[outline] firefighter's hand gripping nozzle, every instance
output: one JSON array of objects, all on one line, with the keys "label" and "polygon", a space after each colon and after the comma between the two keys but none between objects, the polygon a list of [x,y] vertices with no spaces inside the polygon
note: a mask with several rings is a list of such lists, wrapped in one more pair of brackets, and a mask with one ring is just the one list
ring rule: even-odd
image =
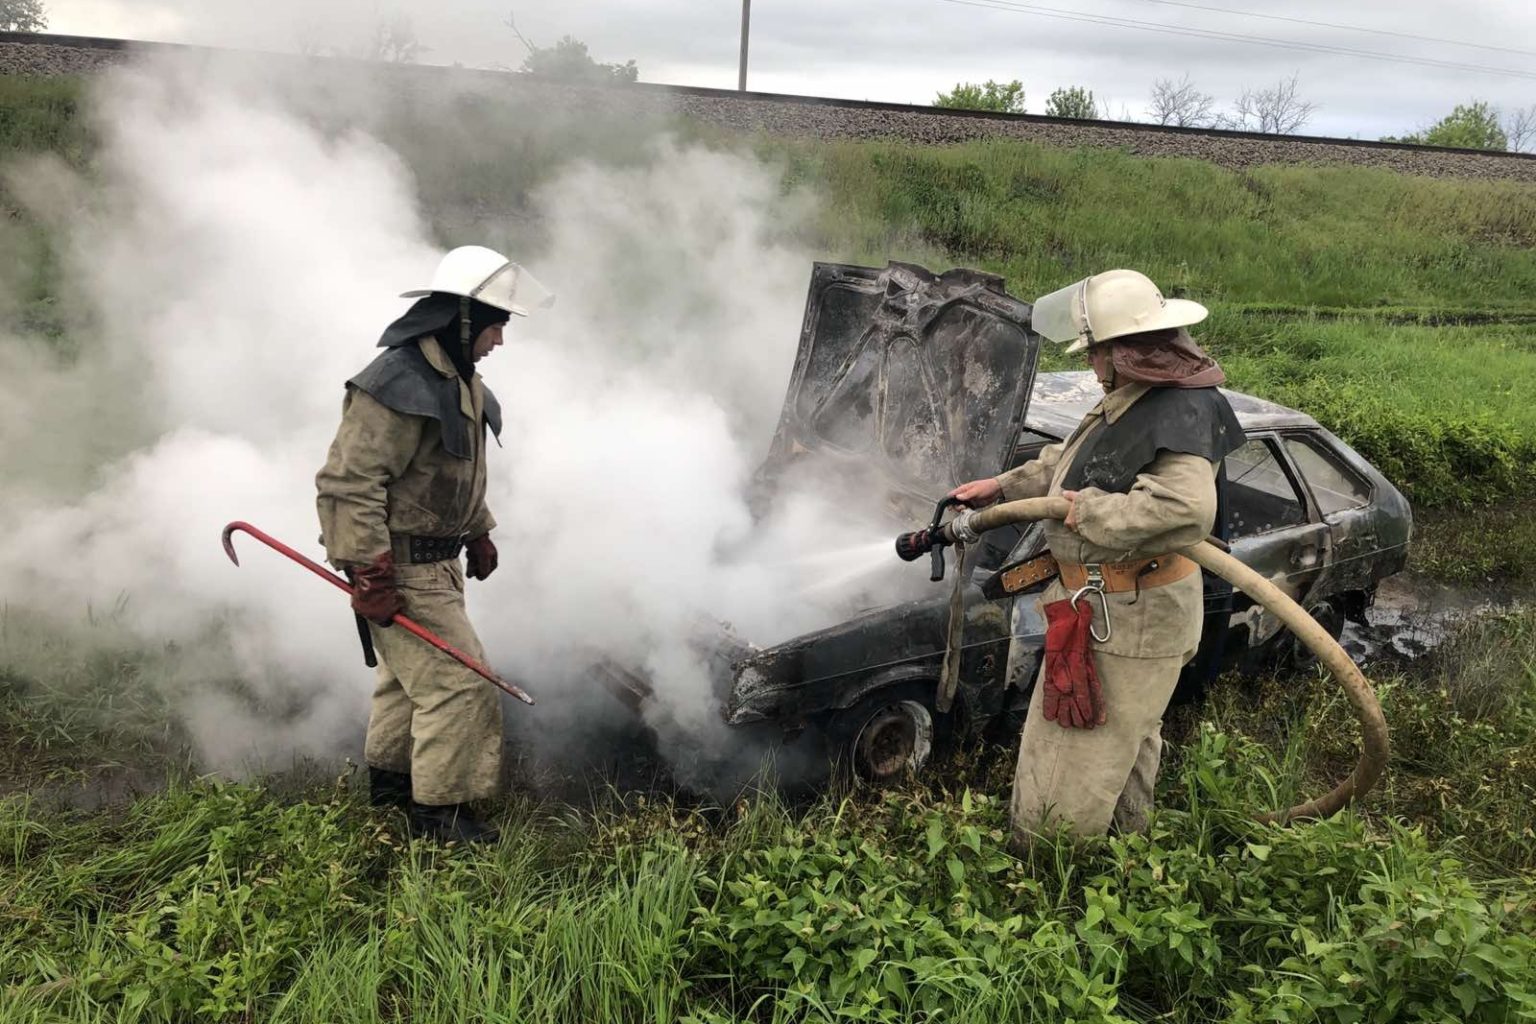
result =
[{"label": "firefighter's hand gripping nozzle", "polygon": [[934,520],[920,530],[904,533],[895,540],[895,555],[905,562],[914,562],[928,552],[934,556],[934,566],[928,578],[937,583],[945,577],[945,549],[952,543],[974,543],[982,538],[982,532],[975,529],[975,519],[978,513],[972,507],[945,523],[945,510],[950,507],[965,508],[965,503],[957,497],[947,497],[934,506]]},{"label": "firefighter's hand gripping nozzle", "polygon": [[938,582],[944,580],[945,570],[944,548],[954,543],[955,538],[942,522],[946,508],[962,505],[955,497],[946,497],[937,503],[933,517],[929,525],[923,529],[901,534],[895,539],[896,553],[903,561],[914,561],[926,553],[932,553],[931,581]]}]

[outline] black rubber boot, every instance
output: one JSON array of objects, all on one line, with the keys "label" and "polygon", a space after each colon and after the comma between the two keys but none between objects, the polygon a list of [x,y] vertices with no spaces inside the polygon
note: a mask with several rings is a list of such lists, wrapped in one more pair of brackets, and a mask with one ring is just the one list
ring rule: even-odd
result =
[{"label": "black rubber boot", "polygon": [[369,766],[369,797],[371,806],[378,808],[396,807],[407,810],[411,803],[412,786],[410,774],[393,771]]},{"label": "black rubber boot", "polygon": [[424,805],[412,802],[408,811],[411,833],[419,838],[430,838],[441,842],[474,843],[495,843],[499,838],[499,831],[481,822],[465,804],[445,805]]}]

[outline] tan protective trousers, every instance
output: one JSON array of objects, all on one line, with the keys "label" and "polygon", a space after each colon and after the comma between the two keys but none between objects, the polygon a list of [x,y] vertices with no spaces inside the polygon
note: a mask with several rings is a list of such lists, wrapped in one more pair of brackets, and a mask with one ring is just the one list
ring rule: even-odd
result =
[{"label": "tan protective trousers", "polygon": [[1051,830],[1064,822],[1079,837],[1105,834],[1112,824],[1122,832],[1146,828],[1162,751],[1161,724],[1183,666],[1196,654],[1195,649],[1177,657],[1137,658],[1092,651],[1101,682],[1107,715],[1104,725],[1088,730],[1065,728],[1045,718],[1042,709],[1044,677],[1037,679],[1022,734],[1013,787],[1011,819],[1016,839],[1026,842],[1030,833]]},{"label": "tan protective trousers", "polygon": [[[425,642],[399,628],[370,626],[379,661],[364,756],[369,766],[411,774],[414,801],[427,805],[450,805],[493,796],[498,786],[503,737],[500,693],[490,683]],[[405,602],[404,614],[472,657],[484,661],[483,648],[467,617],[464,600],[464,575],[461,563],[455,559],[397,567],[397,582]]]}]

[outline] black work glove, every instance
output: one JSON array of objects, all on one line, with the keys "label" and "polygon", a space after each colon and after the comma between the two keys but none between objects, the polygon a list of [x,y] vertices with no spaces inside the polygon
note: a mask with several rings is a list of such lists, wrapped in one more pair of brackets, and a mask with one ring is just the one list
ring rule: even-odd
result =
[{"label": "black work glove", "polygon": [[368,565],[348,571],[348,575],[353,584],[352,607],[357,614],[382,627],[390,626],[393,616],[404,609],[404,600],[397,588],[394,562],[391,552],[387,551],[375,557]]},{"label": "black work glove", "polygon": [[488,533],[469,540],[466,545],[467,575],[476,580],[485,580],[494,572],[498,564],[498,552]]}]

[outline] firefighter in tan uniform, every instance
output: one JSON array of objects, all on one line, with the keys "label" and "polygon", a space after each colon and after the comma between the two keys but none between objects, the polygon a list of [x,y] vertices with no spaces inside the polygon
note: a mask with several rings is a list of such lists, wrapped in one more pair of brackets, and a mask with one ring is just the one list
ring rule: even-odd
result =
[{"label": "firefighter in tan uniform", "polygon": [[1073,343],[1068,351],[1086,351],[1106,395],[1065,442],[1044,448],[1037,459],[995,478],[969,482],[952,493],[972,508],[1003,500],[1056,496],[1070,500],[1066,521],[1045,523],[1046,540],[1060,572],[1040,598],[1047,622],[1046,653],[1023,728],[1010,815],[1018,837],[1065,823],[1078,836],[1144,827],[1161,756],[1161,719],[1181,673],[1199,647],[1204,617],[1202,577],[1193,561],[1171,554],[1206,538],[1216,525],[1223,458],[1243,442],[1241,427],[1217,386],[1226,379],[1219,366],[1195,345],[1184,328],[1205,318],[1207,310],[1195,302],[1165,299],[1150,280],[1135,271],[1115,270],[1090,277],[1036,302],[1033,328],[1051,341]]},{"label": "firefighter in tan uniform", "polygon": [[550,300],[548,295],[521,267],[489,249],[465,246],[445,256],[429,289],[405,294],[419,301],[386,331],[379,344],[385,351],[346,385],[341,424],[317,481],[319,518],[328,559],[354,582],[353,606],[380,661],[365,747],[373,804],[405,808],[413,833],[457,841],[495,840],[497,834],[478,820],[466,804],[493,795],[498,783],[503,735],[499,695],[482,677],[389,623],[401,611],[472,657],[484,661],[484,651],[465,613],[464,576],[483,581],[497,568],[497,550],[489,535],[496,524],[486,504],[486,441],[502,427],[499,405],[474,368],[501,343],[506,321]]}]

